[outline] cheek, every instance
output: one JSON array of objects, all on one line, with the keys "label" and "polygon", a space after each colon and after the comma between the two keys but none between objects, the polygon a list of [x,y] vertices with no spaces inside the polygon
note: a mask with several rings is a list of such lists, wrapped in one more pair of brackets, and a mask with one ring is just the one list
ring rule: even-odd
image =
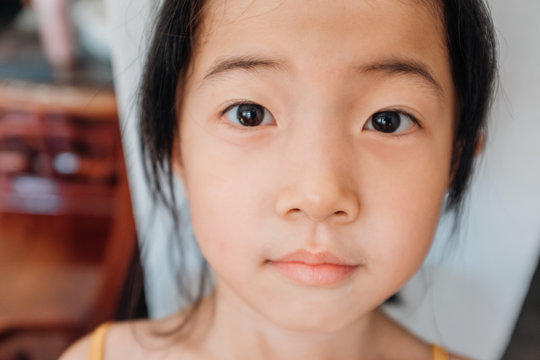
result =
[{"label": "cheek", "polygon": [[[252,264],[257,258],[254,254],[254,247],[259,245],[254,237],[260,230],[254,220],[262,208],[259,204],[264,200],[264,194],[269,193],[260,188],[265,185],[264,175],[244,157],[229,153],[221,142],[211,141],[207,134],[199,134],[191,129],[185,129],[191,136],[183,141],[182,146],[188,196],[190,201],[191,216],[194,229],[201,250],[209,262],[216,270],[225,267],[230,271],[240,267],[244,262]],[[229,159],[239,159],[233,162]]]},{"label": "cheek", "polygon": [[413,146],[406,148],[395,149],[391,147],[364,149],[370,155],[365,158],[365,171],[369,171],[368,179],[363,193],[364,231],[371,235],[369,241],[365,246],[370,248],[367,252],[369,265],[398,287],[418,269],[430,248],[438,223],[443,204],[449,176],[451,144],[449,139],[425,142],[425,146]]}]

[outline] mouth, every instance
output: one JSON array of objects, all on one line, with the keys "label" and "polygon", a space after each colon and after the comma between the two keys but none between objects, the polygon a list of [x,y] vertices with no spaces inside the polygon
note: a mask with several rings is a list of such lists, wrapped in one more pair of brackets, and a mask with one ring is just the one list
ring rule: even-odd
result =
[{"label": "mouth", "polygon": [[349,278],[361,266],[357,264],[351,264],[329,252],[313,253],[302,249],[294,252],[284,257],[277,260],[268,260],[267,263],[275,268],[278,272],[294,282],[304,285],[317,286],[328,286],[337,284]]}]

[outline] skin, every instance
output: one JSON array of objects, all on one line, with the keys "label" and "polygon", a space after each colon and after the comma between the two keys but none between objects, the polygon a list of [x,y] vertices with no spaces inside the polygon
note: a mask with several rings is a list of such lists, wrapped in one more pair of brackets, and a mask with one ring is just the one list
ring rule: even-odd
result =
[{"label": "skin", "polygon": [[[431,359],[430,347],[384,316],[377,306],[394,293],[417,271],[429,251],[449,184],[456,99],[440,16],[435,8],[418,1],[308,1],[214,0],[207,6],[195,54],[185,82],[179,85],[179,135],[175,165],[189,196],[193,225],[199,246],[217,275],[216,292],[205,301],[191,337],[187,340],[169,342],[165,349],[155,350],[160,340],[147,340],[154,350],[142,350],[130,329],[147,334],[149,327],[166,328],[183,314],[157,322],[140,322],[114,326],[108,338],[108,357],[132,352],[131,358],[164,358],[180,356],[186,359]],[[314,253],[328,250],[348,264],[357,266],[352,275],[339,283],[326,286],[299,284],[282,275],[271,262],[301,248]],[[248,128],[234,123],[235,111],[226,112],[236,101],[259,103],[269,111],[262,125]],[[371,115],[384,110],[398,110],[416,117],[418,124],[403,117],[404,128],[396,133],[382,133],[372,128]],[[424,69],[424,75],[381,65],[399,62],[414,63]],[[218,66],[220,61],[238,57],[252,61],[249,67]],[[85,353],[89,340],[83,340],[67,359]]]}]

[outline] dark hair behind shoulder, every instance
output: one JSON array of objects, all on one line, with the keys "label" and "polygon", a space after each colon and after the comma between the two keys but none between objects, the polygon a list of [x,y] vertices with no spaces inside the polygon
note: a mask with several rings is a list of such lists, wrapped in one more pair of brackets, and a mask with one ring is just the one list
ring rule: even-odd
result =
[{"label": "dark hair behind shoulder", "polygon": [[[177,205],[172,190],[174,176],[171,165],[174,139],[178,132],[176,107],[178,83],[182,83],[191,58],[204,4],[203,0],[165,0],[157,19],[140,89],[140,138],[147,178],[155,198],[167,206],[174,218],[178,217]],[[493,96],[496,73],[496,43],[493,25],[488,7],[483,0],[433,0],[442,13],[444,22],[454,82],[458,97],[458,116],[456,123],[452,164],[454,176],[448,191],[445,211],[454,211],[458,219],[474,167],[476,150],[485,135],[487,116]],[[194,302],[199,303],[203,295],[204,286],[200,286]]]}]

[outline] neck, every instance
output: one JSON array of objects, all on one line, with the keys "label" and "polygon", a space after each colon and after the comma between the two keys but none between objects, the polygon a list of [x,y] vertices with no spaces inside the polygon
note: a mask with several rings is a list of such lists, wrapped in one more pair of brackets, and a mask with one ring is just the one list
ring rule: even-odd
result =
[{"label": "neck", "polygon": [[377,324],[384,315],[378,310],[369,313],[360,318],[343,328],[327,332],[322,330],[306,332],[287,329],[272,323],[257,313],[234,294],[226,289],[218,288],[215,293],[213,314],[205,341],[207,349],[214,359],[262,359],[267,360],[280,359],[331,359],[335,360],[357,358],[367,359],[376,357],[374,345],[378,338],[379,333]]}]

